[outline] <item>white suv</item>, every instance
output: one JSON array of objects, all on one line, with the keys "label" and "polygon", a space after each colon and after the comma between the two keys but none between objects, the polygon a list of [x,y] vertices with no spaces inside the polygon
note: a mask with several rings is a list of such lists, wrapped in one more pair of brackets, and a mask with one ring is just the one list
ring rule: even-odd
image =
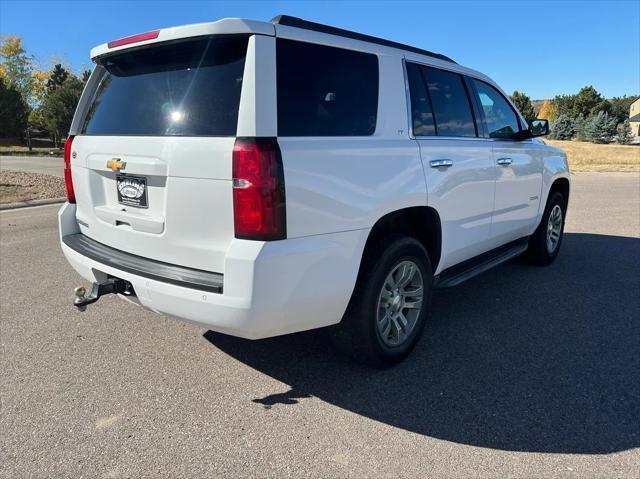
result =
[{"label": "white suv", "polygon": [[569,175],[565,154],[532,137],[547,133],[548,122],[536,119],[529,126],[501,89],[489,78],[442,55],[401,44],[282,15],[269,22],[229,19],[150,32],[100,45],[91,51],[96,66],[79,103],[65,148],[65,168],[69,200],[59,212],[60,241],[67,260],[94,287],[90,295],[78,287],[75,303],[81,309],[105,293],[116,293],[151,310],[204,325],[215,331],[254,339],[328,326],[337,346],[362,361],[378,365],[394,364],[409,353],[425,324],[432,289],[454,285],[524,252],[537,264],[549,264],[559,252],[569,194]]}]

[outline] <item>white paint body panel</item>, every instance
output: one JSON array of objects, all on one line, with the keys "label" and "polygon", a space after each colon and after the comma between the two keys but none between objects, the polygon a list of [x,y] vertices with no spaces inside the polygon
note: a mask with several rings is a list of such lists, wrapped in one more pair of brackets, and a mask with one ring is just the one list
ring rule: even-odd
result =
[{"label": "white paint body panel", "polygon": [[[78,208],[77,217],[82,233],[99,242],[126,252],[164,262],[200,269],[224,273],[225,253],[233,237],[233,221],[231,167],[231,157],[234,138],[119,137],[113,136],[78,136],[74,138],[73,149],[77,156],[72,162],[72,172]],[[119,158],[126,163],[126,174],[143,175],[147,178],[148,209],[129,208],[118,203],[115,178],[116,174],[105,166],[110,158]]]},{"label": "white paint body panel", "polygon": [[[240,240],[233,237],[232,150],[235,138],[187,137],[137,137],[75,136],[72,172],[78,205],[67,204],[59,211],[60,237],[80,232],[99,242],[148,259],[224,274],[223,294],[208,293],[153,280],[107,267],[62,245],[63,252],[73,267],[86,279],[93,282],[112,274],[133,284],[139,304],[154,311],[202,324],[216,331],[255,339],[339,323],[352,295],[369,231],[382,216],[409,207],[432,207],[439,215],[442,227],[442,251],[435,274],[486,251],[532,233],[538,226],[551,185],[557,178],[569,178],[565,154],[536,140],[517,142],[433,137],[417,139],[411,137],[403,64],[404,59],[478,78],[497,87],[488,77],[460,65],[385,46],[263,22],[227,18],[216,22],[161,30],[157,39],[111,49],[105,43],[90,52],[93,58],[118,50],[193,36],[220,34],[250,34],[240,100],[237,136],[277,137],[276,37],[322,44],[372,53],[378,56],[380,81],[376,133],[367,137],[278,137],[283,162],[286,192],[287,240],[268,242]],[[127,162],[126,172],[148,177],[149,210],[124,209],[117,204],[114,175],[105,165],[113,157]],[[84,94],[72,125],[72,134],[79,132],[79,119],[88,102]],[[451,168],[430,168],[430,160],[452,159]],[[497,167],[496,160],[508,156],[514,160],[511,166]],[[86,89],[94,86],[95,74]]]},{"label": "white paint body panel", "polygon": [[[442,229],[442,248],[441,259],[435,274],[449,267],[491,249],[491,232],[495,193],[495,169],[489,143],[482,139],[443,139],[434,137],[429,139],[418,139],[426,175],[429,203],[439,213]],[[432,160],[450,159],[454,164],[450,167],[432,168],[428,166]]]},{"label": "white paint body panel", "polygon": [[[492,234],[494,247],[532,234],[537,224],[537,219],[540,203],[540,193],[542,186],[542,175],[544,163],[544,148],[531,141],[516,142],[512,141],[493,141],[492,146],[493,159],[496,165],[495,207],[492,222]],[[498,161],[504,158],[512,160],[511,164],[507,166],[498,165]]]},{"label": "white paint body panel", "polygon": [[[224,259],[224,294],[208,293],[142,277],[106,266],[80,254],[61,243],[64,255],[75,270],[88,281],[104,280],[108,274],[129,281],[137,294],[137,302],[142,306],[156,312],[204,325],[213,330],[250,339],[256,339],[330,325],[338,322],[347,306],[358,273],[359,261],[369,230],[354,231],[271,242],[250,241],[233,239],[228,246]],[[66,203],[59,211],[60,237],[79,232],[76,219],[76,205]]]}]

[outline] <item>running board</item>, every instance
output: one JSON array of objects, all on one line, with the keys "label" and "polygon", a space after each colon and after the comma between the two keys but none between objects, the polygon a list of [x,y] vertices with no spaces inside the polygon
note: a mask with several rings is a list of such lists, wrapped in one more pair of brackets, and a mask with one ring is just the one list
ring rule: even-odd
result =
[{"label": "running board", "polygon": [[446,288],[456,286],[466,281],[516,257],[522,254],[527,250],[529,237],[526,237],[493,250],[454,266],[445,270],[434,278],[434,288]]}]

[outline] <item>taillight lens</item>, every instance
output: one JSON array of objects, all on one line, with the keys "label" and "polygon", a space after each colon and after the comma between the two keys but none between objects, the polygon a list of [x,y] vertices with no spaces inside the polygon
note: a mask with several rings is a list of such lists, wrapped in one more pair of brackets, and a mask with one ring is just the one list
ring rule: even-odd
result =
[{"label": "taillight lens", "polygon": [[286,238],[286,211],[284,177],[281,154],[276,138],[238,138],[235,143],[233,153],[233,198],[235,237],[243,239],[260,240],[276,240]]},{"label": "taillight lens", "polygon": [[74,137],[70,135],[65,143],[64,156],[64,172],[65,182],[67,194],[67,199],[69,203],[76,203],[72,177],[71,170],[71,157],[72,145]]}]

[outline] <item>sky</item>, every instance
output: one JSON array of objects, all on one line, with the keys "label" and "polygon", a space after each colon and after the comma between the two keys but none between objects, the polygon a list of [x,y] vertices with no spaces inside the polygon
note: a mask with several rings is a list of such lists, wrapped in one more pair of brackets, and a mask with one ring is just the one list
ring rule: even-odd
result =
[{"label": "sky", "polygon": [[44,68],[49,68],[53,59],[63,60],[76,71],[91,65],[89,51],[94,46],[124,36],[170,26],[211,21],[226,17],[239,17],[267,21],[279,14],[287,14],[400,42],[445,54],[459,63],[487,74],[507,92],[523,91],[533,99],[545,99],[560,94],[576,93],[583,86],[592,85],[607,98],[629,94],[640,94],[640,0],[616,1],[515,1],[330,1],[172,1],[168,0],[140,1],[60,1],[0,0],[0,33],[21,35],[27,49]]}]

